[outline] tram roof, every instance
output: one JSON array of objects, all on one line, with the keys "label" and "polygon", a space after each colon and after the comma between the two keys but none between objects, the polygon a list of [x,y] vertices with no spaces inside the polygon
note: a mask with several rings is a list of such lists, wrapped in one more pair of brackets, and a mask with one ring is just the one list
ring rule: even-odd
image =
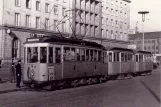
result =
[{"label": "tram roof", "polygon": [[151,52],[147,51],[143,51],[139,50],[141,51],[137,51],[137,53],[149,54],[153,54]]},{"label": "tram roof", "polygon": [[[105,47],[100,44],[99,44],[95,42],[86,41],[81,39],[76,39],[78,38],[74,39],[76,38],[67,38],[61,37],[63,38],[57,37],[51,36],[53,37],[49,36],[43,36],[45,37],[40,37],[36,38],[32,37],[33,38],[27,38],[26,44],[27,43],[55,43],[68,44],[72,44],[85,46],[89,46],[98,48],[105,49]],[[37,41],[34,41],[35,40]]]},{"label": "tram roof", "polygon": [[118,51],[116,50],[120,51],[133,52],[134,52],[134,51],[130,49],[117,47],[114,47],[109,50],[114,51]]}]

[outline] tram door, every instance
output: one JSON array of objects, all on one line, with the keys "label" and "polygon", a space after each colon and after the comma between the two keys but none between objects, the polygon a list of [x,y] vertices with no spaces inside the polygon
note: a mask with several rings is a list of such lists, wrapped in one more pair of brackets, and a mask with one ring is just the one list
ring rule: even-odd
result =
[{"label": "tram door", "polygon": [[55,71],[55,79],[59,79],[63,78],[63,61],[62,54],[63,50],[62,52],[62,46],[56,45],[55,44],[55,48],[54,52],[55,50],[54,54],[55,53],[54,57],[55,61],[55,67],[54,65]]}]

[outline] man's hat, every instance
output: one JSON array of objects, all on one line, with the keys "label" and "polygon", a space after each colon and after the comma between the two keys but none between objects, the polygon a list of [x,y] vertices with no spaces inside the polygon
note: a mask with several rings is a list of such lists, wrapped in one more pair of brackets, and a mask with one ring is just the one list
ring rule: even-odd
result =
[{"label": "man's hat", "polygon": [[18,62],[21,62],[21,60],[18,60]]}]

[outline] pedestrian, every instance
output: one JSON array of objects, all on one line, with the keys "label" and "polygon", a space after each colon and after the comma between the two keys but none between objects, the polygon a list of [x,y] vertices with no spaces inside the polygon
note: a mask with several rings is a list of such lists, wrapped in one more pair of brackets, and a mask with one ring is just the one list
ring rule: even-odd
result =
[{"label": "pedestrian", "polygon": [[10,69],[10,80],[11,84],[13,82],[15,82],[15,67],[13,62]]},{"label": "pedestrian", "polygon": [[16,87],[20,88],[21,78],[22,75],[21,70],[21,63],[20,65],[21,61],[22,60],[19,60],[17,65],[15,66],[16,70],[16,76],[17,80],[16,83],[17,81]]}]

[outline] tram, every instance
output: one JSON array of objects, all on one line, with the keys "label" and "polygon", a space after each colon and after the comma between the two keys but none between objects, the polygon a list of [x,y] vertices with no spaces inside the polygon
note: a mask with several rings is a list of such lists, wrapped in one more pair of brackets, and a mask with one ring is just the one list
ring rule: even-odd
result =
[{"label": "tram", "polygon": [[107,52],[109,57],[108,64],[108,75],[109,79],[123,79],[125,77],[131,78],[133,75],[135,66],[134,65],[134,51],[130,49],[127,49],[115,47],[113,48],[112,48],[108,51]]},{"label": "tram", "polygon": [[90,42],[76,39],[64,38],[51,37],[51,36],[45,37],[30,38],[29,37],[24,45],[24,75],[23,82],[24,84],[33,88],[48,85],[50,85],[52,89],[58,86],[60,87],[65,86],[70,86],[74,87],[80,85],[87,84],[91,84],[105,81],[107,77],[108,73],[108,68],[106,51],[104,47],[94,42]]},{"label": "tram", "polygon": [[135,73],[136,75],[140,75],[144,73],[144,74],[148,74],[152,72],[153,67],[152,54],[151,52],[143,51],[137,51],[137,53],[135,55]]},{"label": "tram", "polygon": [[83,85],[87,85],[105,82],[109,79],[118,79],[131,78],[134,76],[144,74],[150,74],[153,68],[152,67],[153,63],[152,62],[152,53],[150,52],[115,47],[107,49],[103,46],[94,42],[85,41],[80,39],[68,38],[60,38],[53,36],[46,36],[42,37],[35,37],[27,38],[26,42],[24,45],[24,64],[23,81],[24,85],[31,87],[31,88],[48,86],[52,89],[70,87],[75,87]]}]

